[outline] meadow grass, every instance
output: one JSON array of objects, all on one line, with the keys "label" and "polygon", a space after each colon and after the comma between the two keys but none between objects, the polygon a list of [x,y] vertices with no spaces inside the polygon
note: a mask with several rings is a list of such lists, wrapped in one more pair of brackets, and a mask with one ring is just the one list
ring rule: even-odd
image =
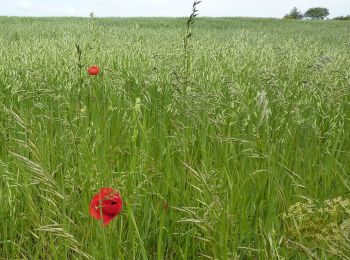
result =
[{"label": "meadow grass", "polygon": [[[340,21],[287,21],[268,19],[201,18],[196,20],[185,52],[186,18],[89,18],[32,18],[0,17],[0,225],[0,258],[5,259],[314,259],[349,258],[350,206],[348,201],[350,189],[350,25]],[[123,212],[105,229],[88,214],[90,200],[100,187],[113,187],[119,190],[124,200]],[[95,64],[101,67],[101,73],[95,77],[88,76],[86,69]],[[80,61],[76,45],[81,51]]]}]

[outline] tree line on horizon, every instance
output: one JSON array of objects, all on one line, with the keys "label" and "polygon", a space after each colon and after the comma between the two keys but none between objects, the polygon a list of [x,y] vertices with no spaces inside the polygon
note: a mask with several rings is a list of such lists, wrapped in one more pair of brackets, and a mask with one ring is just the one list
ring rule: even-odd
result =
[{"label": "tree line on horizon", "polygon": [[[306,12],[302,12],[296,7],[294,7],[288,14],[283,17],[283,19],[298,20],[306,19],[309,20],[322,20],[326,19],[329,15],[330,13],[328,8],[320,7],[309,8]],[[346,15],[348,16],[341,16],[333,18],[335,20],[350,20],[350,15]]]}]

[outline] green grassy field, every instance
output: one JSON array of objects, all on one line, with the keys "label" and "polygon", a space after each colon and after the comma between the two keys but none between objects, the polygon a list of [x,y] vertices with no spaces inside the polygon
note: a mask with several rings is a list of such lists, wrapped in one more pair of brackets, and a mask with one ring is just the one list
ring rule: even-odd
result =
[{"label": "green grassy field", "polygon": [[[268,19],[198,18],[194,24],[187,51],[183,47],[187,18],[82,19],[74,18],[0,18],[0,259],[323,259],[349,259],[350,253],[350,25],[341,21],[287,21]],[[114,187],[120,191],[124,202],[123,212],[105,229],[89,215],[89,202],[100,187]],[[95,64],[101,67],[101,73],[95,77],[89,76],[85,69]],[[82,51],[79,63],[76,43]]]}]

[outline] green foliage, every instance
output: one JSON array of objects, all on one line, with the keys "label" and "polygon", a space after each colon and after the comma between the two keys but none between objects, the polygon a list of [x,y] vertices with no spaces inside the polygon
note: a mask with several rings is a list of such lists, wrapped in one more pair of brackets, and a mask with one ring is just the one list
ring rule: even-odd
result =
[{"label": "green foliage", "polygon": [[335,17],[334,20],[350,20],[350,15],[346,16],[343,16]]},{"label": "green foliage", "polygon": [[283,17],[283,19],[288,20],[295,20],[297,19],[293,16],[287,15]]},{"label": "green foliage", "polygon": [[284,19],[289,19],[287,20],[294,19],[303,19],[303,15],[302,12],[297,9],[297,7],[294,7],[290,12],[290,13],[285,16],[284,15]]},{"label": "green foliage", "polygon": [[[319,201],[349,194],[350,145],[349,44],[350,34],[348,24],[340,21],[295,23],[273,19],[196,18],[190,43],[191,64],[188,68],[187,89],[184,68],[185,55],[183,37],[187,32],[186,18],[141,18],[129,19],[95,18],[38,18],[0,17],[0,201],[0,259],[143,259],[145,254],[150,259],[304,259],[308,256],[298,248],[284,242],[290,232],[295,242],[324,259],[330,259],[335,255],[325,246],[317,248],[313,240],[297,240],[292,230],[287,229],[281,215],[304,196]],[[101,186],[113,187],[119,190],[125,202],[123,211],[106,229],[88,215],[89,201]],[[100,65],[101,73],[95,77],[88,76],[86,69],[92,65]],[[316,204],[309,218],[316,219],[317,209],[327,208]],[[338,228],[345,224],[336,216]],[[301,219],[298,226],[308,229]],[[327,229],[332,238],[337,234]],[[333,217],[323,223],[333,223]]]},{"label": "green foliage", "polygon": [[304,15],[306,18],[311,19],[323,20],[330,14],[328,9],[327,8],[317,7],[315,8],[311,8],[306,11]]}]

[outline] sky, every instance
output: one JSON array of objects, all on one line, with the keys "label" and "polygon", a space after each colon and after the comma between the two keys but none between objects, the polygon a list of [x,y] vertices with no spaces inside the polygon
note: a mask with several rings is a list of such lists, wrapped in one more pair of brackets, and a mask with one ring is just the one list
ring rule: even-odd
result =
[{"label": "sky", "polygon": [[[91,12],[95,13],[96,17],[121,17],[144,16],[151,16],[162,17],[169,16],[173,17],[179,16],[181,17],[190,15],[193,0],[0,0],[0,16],[77,16],[88,17]],[[350,0],[203,0],[198,8],[200,16],[230,16],[253,17],[282,17],[290,11],[293,7],[297,7],[301,10],[304,11],[311,7],[327,7],[330,11],[331,17],[346,15],[350,15]]]}]

